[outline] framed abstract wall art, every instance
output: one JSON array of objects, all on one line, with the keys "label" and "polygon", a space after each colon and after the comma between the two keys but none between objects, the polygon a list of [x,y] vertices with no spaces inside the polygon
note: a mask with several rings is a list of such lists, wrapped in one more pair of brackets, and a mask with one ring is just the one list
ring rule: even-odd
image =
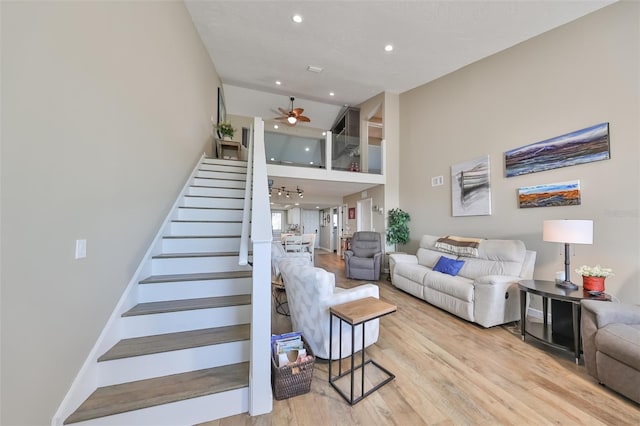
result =
[{"label": "framed abstract wall art", "polygon": [[545,207],[560,206],[580,205],[581,201],[580,180],[540,185],[518,188],[518,200],[519,208]]},{"label": "framed abstract wall art", "polygon": [[452,188],[452,216],[466,216],[491,215],[490,165],[489,155],[451,166]]},{"label": "framed abstract wall art", "polygon": [[597,161],[610,159],[609,123],[602,123],[587,128],[539,142],[528,145],[505,152],[505,171],[506,177],[510,177]]}]

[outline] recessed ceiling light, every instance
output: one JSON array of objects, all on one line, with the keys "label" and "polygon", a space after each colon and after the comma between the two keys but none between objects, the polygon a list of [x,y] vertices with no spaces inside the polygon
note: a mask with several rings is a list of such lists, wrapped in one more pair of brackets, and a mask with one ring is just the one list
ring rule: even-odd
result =
[{"label": "recessed ceiling light", "polygon": [[278,129],[280,127],[276,124],[272,127],[274,127],[274,129]]},{"label": "recessed ceiling light", "polygon": [[301,23],[303,20],[302,16],[297,14],[292,17],[293,22],[297,23]]},{"label": "recessed ceiling light", "polygon": [[394,45],[389,44],[384,47],[384,50],[388,52],[392,51],[394,47],[392,46]]},{"label": "recessed ceiling light", "polygon": [[329,96],[333,96],[336,94],[334,92],[330,92],[329,95]]},{"label": "recessed ceiling light", "polygon": [[322,132],[322,135],[325,136],[326,136],[326,132]]},{"label": "recessed ceiling light", "polygon": [[282,84],[281,81],[277,80],[279,81],[275,81],[276,86],[277,85],[281,85]]},{"label": "recessed ceiling light", "polygon": [[319,206],[314,207],[317,209],[319,209]]},{"label": "recessed ceiling light", "polygon": [[311,165],[312,165],[315,163],[312,161],[308,163]]},{"label": "recessed ceiling light", "polygon": [[305,147],[305,151],[308,152],[309,152],[310,148],[309,147]]},{"label": "recessed ceiling light", "polygon": [[297,202],[293,204],[296,206],[299,206],[301,204]]},{"label": "recessed ceiling light", "polygon": [[275,161],[275,159],[276,158],[272,157],[271,156],[270,161]]}]

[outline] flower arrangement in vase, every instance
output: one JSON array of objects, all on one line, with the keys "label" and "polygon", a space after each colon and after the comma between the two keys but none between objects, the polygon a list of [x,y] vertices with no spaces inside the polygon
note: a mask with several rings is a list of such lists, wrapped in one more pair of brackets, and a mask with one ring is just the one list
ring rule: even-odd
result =
[{"label": "flower arrangement in vase", "polygon": [[605,287],[604,283],[606,278],[614,275],[613,270],[609,268],[604,268],[599,265],[591,266],[583,265],[574,271],[582,275],[583,279],[583,287],[585,291],[595,291],[604,292]]},{"label": "flower arrangement in vase", "polygon": [[218,131],[219,134],[222,138],[229,137],[229,139],[233,138],[235,131],[230,122],[226,121],[220,121],[215,127]]}]

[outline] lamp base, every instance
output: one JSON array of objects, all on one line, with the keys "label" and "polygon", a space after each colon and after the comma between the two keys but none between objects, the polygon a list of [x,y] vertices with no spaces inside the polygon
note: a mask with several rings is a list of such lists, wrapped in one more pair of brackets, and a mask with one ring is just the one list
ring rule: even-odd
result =
[{"label": "lamp base", "polygon": [[569,281],[564,281],[560,282],[557,282],[556,285],[558,287],[564,288],[565,289],[576,290],[580,287],[579,286]]}]

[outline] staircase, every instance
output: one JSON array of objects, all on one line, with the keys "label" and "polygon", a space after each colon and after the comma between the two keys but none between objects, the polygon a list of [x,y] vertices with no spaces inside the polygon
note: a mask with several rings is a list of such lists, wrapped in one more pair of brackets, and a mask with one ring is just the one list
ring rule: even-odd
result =
[{"label": "staircase", "polygon": [[97,357],[96,389],[64,420],[64,424],[92,425],[191,424],[212,420],[248,411],[252,275],[251,267],[238,264],[246,175],[246,161],[204,159],[162,234],[159,252],[151,256],[146,267],[150,274],[136,283],[134,290],[134,303],[120,314],[116,322],[120,340]]}]

